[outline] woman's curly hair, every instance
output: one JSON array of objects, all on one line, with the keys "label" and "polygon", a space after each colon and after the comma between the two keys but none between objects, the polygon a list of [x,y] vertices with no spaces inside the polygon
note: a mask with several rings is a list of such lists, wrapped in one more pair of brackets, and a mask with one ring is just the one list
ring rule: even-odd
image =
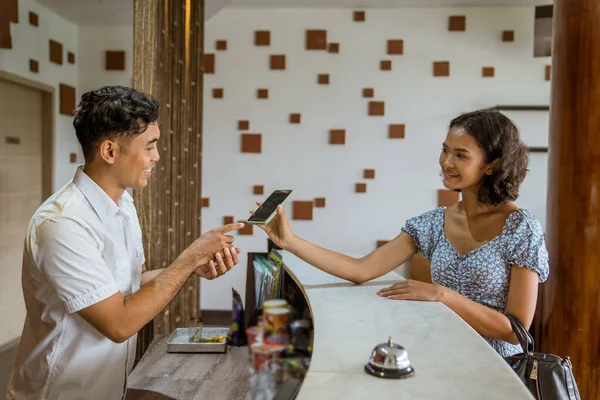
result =
[{"label": "woman's curly hair", "polygon": [[484,175],[478,194],[478,200],[482,203],[494,206],[516,200],[519,194],[519,189],[528,171],[529,153],[528,147],[521,140],[518,128],[510,119],[498,111],[488,109],[475,111],[461,115],[451,121],[448,128],[461,127],[476,140],[477,144],[484,151],[486,163],[491,163],[497,160],[491,175]]},{"label": "woman's curly hair", "polygon": [[127,139],[144,132],[149,124],[158,120],[158,104],[157,100],[143,93],[131,88],[120,86],[107,86],[83,94],[80,102],[74,113],[75,117],[73,123],[78,140],[81,145],[86,162],[92,161],[94,157],[99,143],[104,139],[117,137]]}]

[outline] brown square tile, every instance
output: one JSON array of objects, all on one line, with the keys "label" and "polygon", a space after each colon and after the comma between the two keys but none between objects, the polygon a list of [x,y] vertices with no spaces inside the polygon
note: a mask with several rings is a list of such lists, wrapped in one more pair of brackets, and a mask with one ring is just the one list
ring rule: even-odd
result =
[{"label": "brown square tile", "polygon": [[239,120],[238,123],[238,130],[249,130],[249,121],[247,120]]},{"label": "brown square tile", "polygon": [[60,65],[64,64],[63,63],[63,48],[62,44],[58,42],[53,40],[49,40],[50,62]]},{"label": "brown square tile", "polygon": [[270,31],[255,31],[255,38],[254,42],[255,46],[270,46]]},{"label": "brown square tile", "polygon": [[319,74],[318,77],[318,84],[324,85],[328,85],[329,83],[329,74]]},{"label": "brown square tile", "polygon": [[125,70],[125,51],[106,51],[105,56],[105,70]]},{"label": "brown square tile", "polygon": [[402,55],[403,53],[403,40],[399,39],[395,39],[393,40],[388,40],[387,43],[387,54],[390,55]]},{"label": "brown square tile", "polygon": [[34,13],[35,12],[29,12],[29,21],[30,25],[35,26],[39,26],[39,19],[38,14]]},{"label": "brown square tile", "polygon": [[217,40],[215,46],[216,50],[220,51],[224,51],[227,50],[227,41],[225,40]]},{"label": "brown square tile", "polygon": [[514,40],[514,31],[512,30],[506,30],[502,32],[502,41],[505,42],[513,42]]},{"label": "brown square tile", "polygon": [[450,16],[449,19],[449,23],[448,27],[449,31],[465,31],[466,29],[466,17],[464,16]]},{"label": "brown square tile", "polygon": [[313,220],[313,201],[293,201],[293,214],[292,218],[295,220]]},{"label": "brown square tile", "polygon": [[222,88],[214,88],[213,91],[213,98],[218,99],[220,99],[224,97],[224,89]]},{"label": "brown square tile", "polygon": [[358,193],[366,193],[367,189],[367,187],[366,183],[356,183],[355,186],[355,192]]},{"label": "brown square tile", "polygon": [[354,11],[353,16],[353,20],[356,22],[364,22],[366,19],[365,11]]},{"label": "brown square tile", "polygon": [[482,70],[482,77],[494,77],[495,75],[495,71],[494,67],[483,67]]},{"label": "brown square tile", "polygon": [[345,133],[346,133],[344,129],[331,129],[329,133],[329,144],[332,145],[344,145],[345,143]]},{"label": "brown square tile", "polygon": [[233,224],[234,222],[234,216],[224,216],[223,219],[223,225]]},{"label": "brown square tile", "polygon": [[339,53],[339,43],[329,43],[328,46],[328,52],[331,53]]},{"label": "brown square tile", "polygon": [[257,90],[257,98],[262,99],[267,99],[268,97],[268,89],[264,88],[262,88]]},{"label": "brown square tile", "polygon": [[73,164],[77,162],[77,154],[75,153],[70,153],[70,158],[69,160],[71,164]]},{"label": "brown square tile", "polygon": [[249,224],[245,222],[247,221],[237,221],[245,223],[244,227],[238,230],[237,229],[237,234],[240,235],[253,235],[253,224]]},{"label": "brown square tile", "polygon": [[286,56],[284,55],[271,55],[270,58],[270,69],[273,70],[285,70],[286,68]]},{"label": "brown square tile", "polygon": [[36,60],[30,59],[29,61],[29,65],[30,71],[34,73],[38,73],[39,71],[39,62]]},{"label": "brown square tile", "polygon": [[545,68],[545,79],[546,81],[550,81],[551,79],[551,65],[546,65]]},{"label": "brown square tile", "polygon": [[378,240],[376,246],[377,248],[381,247],[389,242],[389,240]]},{"label": "brown square tile", "polygon": [[372,88],[363,88],[363,90],[362,94],[363,98],[373,98],[374,96],[374,89]]},{"label": "brown square tile", "polygon": [[438,61],[433,63],[433,75],[437,77],[446,77],[450,76],[450,62],[448,61]]},{"label": "brown square tile", "polygon": [[264,193],[264,186],[262,185],[254,185],[253,188],[253,195],[263,195]]},{"label": "brown square tile", "polygon": [[71,52],[68,52],[67,55],[68,63],[71,64],[75,64],[75,54]]},{"label": "brown square tile", "polygon": [[389,127],[388,134],[388,138],[393,139],[404,139],[405,137],[405,125],[403,124],[390,124]]},{"label": "brown square tile", "polygon": [[375,169],[365,169],[363,172],[363,178],[366,179],[375,179]]},{"label": "brown square tile", "polygon": [[290,115],[289,122],[293,124],[300,124],[301,122],[301,114],[299,113],[291,113]]},{"label": "brown square tile", "polygon": [[458,192],[451,190],[445,189],[441,189],[439,190],[438,191],[438,205],[439,207],[444,206],[450,206],[459,202],[459,192]]},{"label": "brown square tile", "polygon": [[241,134],[241,153],[261,153],[262,147],[262,134]]},{"label": "brown square tile", "polygon": [[215,72],[215,54],[209,53],[205,53],[203,57],[204,64],[203,66],[203,70],[204,74],[214,74]]},{"label": "brown square tile", "polygon": [[306,50],[327,50],[327,30],[306,30],[306,42],[305,44]]},{"label": "brown square tile", "polygon": [[206,208],[210,207],[210,198],[202,198],[201,201],[201,206],[202,208]]},{"label": "brown square tile", "polygon": [[385,112],[385,103],[382,101],[370,101],[369,104],[369,110],[368,114],[371,116],[384,116]]},{"label": "brown square tile", "polygon": [[71,116],[76,107],[76,88],[65,84],[60,83],[59,86],[59,98],[60,102],[59,106],[60,114],[63,115]]},{"label": "brown square tile", "polygon": [[390,71],[392,68],[392,64],[391,60],[381,60],[380,63],[380,69],[383,71]]},{"label": "brown square tile", "polygon": [[316,198],[314,203],[316,208],[325,208],[326,206],[326,198]]}]

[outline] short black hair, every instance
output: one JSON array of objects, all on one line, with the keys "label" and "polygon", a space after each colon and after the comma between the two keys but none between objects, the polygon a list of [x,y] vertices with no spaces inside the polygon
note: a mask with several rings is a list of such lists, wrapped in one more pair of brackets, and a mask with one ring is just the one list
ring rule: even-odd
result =
[{"label": "short black hair", "polygon": [[482,203],[494,206],[516,200],[519,194],[519,189],[528,171],[529,155],[528,147],[522,142],[517,126],[507,117],[499,111],[490,109],[475,111],[461,115],[451,121],[449,127],[450,129],[456,126],[460,126],[475,139],[478,145],[483,151],[485,155],[485,162],[489,163],[498,160],[491,175],[485,175],[478,193],[478,200]]},{"label": "short black hair", "polygon": [[77,138],[81,145],[86,162],[91,162],[94,158],[98,144],[104,139],[117,138],[127,139],[144,132],[150,123],[156,122],[158,118],[158,101],[150,96],[132,88],[120,86],[106,86],[83,94],[77,108],[74,112],[75,117],[73,123]]}]

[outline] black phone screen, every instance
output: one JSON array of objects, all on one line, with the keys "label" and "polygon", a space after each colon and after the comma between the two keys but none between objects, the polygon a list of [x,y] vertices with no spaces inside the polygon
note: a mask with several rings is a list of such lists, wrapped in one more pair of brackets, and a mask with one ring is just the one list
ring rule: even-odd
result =
[{"label": "black phone screen", "polygon": [[276,211],[278,205],[282,203],[290,194],[292,190],[276,190],[268,197],[248,220],[249,221],[265,221],[270,217],[272,213]]}]

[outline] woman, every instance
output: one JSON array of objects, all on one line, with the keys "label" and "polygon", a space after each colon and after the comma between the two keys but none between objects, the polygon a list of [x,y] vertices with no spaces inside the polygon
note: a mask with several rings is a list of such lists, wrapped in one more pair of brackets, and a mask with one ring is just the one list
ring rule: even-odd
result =
[{"label": "woman", "polygon": [[548,275],[548,257],[541,226],[531,213],[516,206],[513,202],[518,196],[519,187],[526,175],[528,162],[528,149],[520,139],[517,127],[504,115],[496,111],[482,110],[462,115],[452,120],[439,157],[444,186],[449,189],[462,192],[462,201],[450,207],[440,207],[408,220],[399,235],[393,240],[364,257],[357,259],[319,247],[294,235],[283,208],[279,205],[276,216],[268,225],[260,226],[277,245],[327,273],[360,284],[388,273],[419,252],[431,262],[432,284],[411,280],[399,282],[379,291],[378,295],[397,300],[441,301],[460,316],[488,341],[501,356],[508,356],[522,351],[505,314],[513,314],[529,328],[535,312],[538,283],[546,280]]}]

